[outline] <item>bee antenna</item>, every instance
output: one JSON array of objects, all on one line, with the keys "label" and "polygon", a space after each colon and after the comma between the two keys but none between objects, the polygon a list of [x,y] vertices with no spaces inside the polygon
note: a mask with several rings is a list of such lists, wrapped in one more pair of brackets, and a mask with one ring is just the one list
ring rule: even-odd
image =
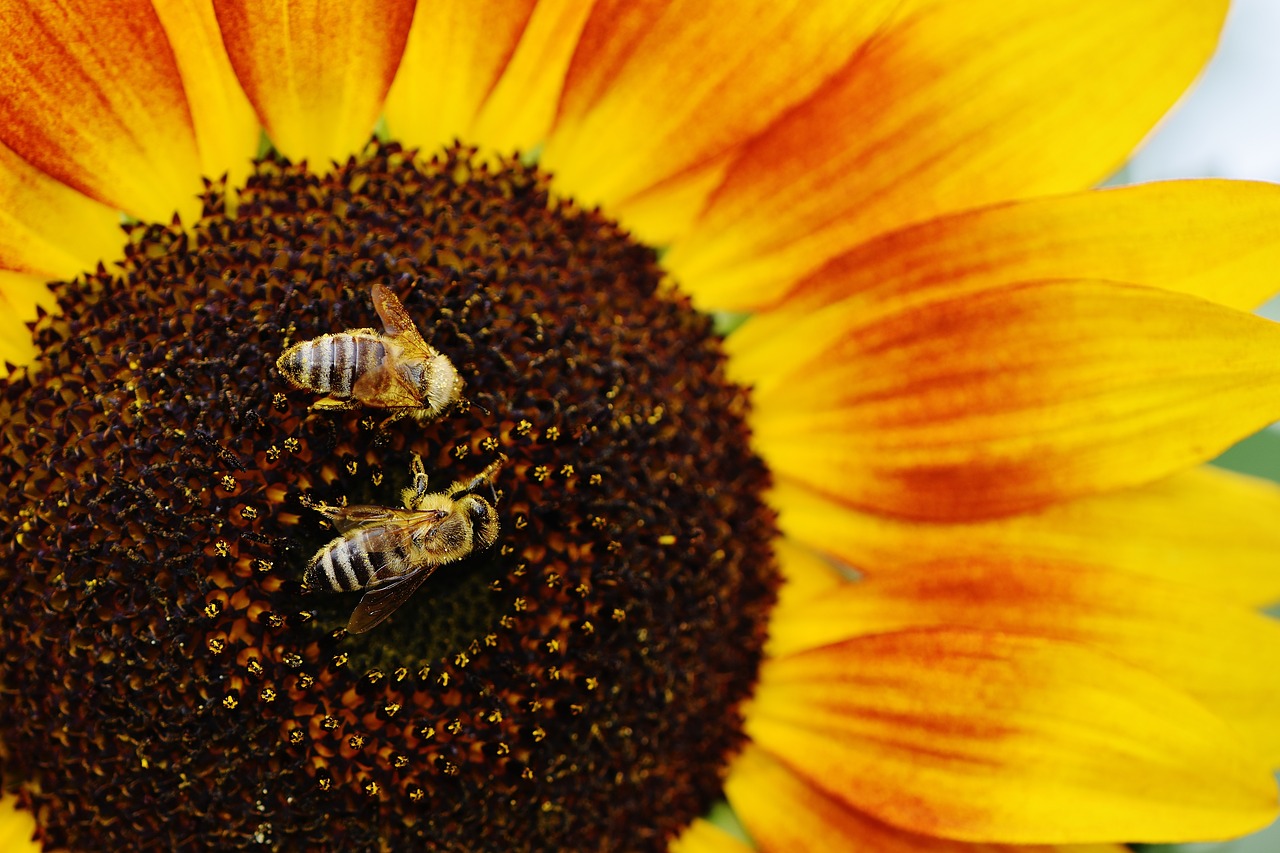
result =
[{"label": "bee antenna", "polygon": [[479,474],[466,483],[464,487],[451,494],[452,499],[456,499],[468,493],[472,493],[486,481],[489,485],[496,504],[497,500],[497,493],[492,480],[493,476],[509,459],[505,454],[499,454],[498,458],[490,464]]},{"label": "bee antenna", "polygon": [[510,460],[506,454],[500,453],[497,459],[488,466],[481,475],[489,484],[492,497],[495,505],[499,502],[498,494],[492,477]]}]

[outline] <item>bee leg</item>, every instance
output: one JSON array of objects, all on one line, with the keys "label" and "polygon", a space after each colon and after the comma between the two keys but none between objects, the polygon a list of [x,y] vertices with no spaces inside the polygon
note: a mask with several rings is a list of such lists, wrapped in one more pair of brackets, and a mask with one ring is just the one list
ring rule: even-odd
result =
[{"label": "bee leg", "polygon": [[428,493],[428,480],[424,465],[419,454],[415,452],[412,457],[411,470],[414,477],[413,487],[402,490],[402,497],[406,509],[416,509],[420,506],[420,502]]},{"label": "bee leg", "polygon": [[319,513],[332,525],[337,527],[337,519],[341,518],[343,511],[343,507],[329,505],[324,503],[315,501],[305,497],[300,501],[304,507],[315,511]]},{"label": "bee leg", "polygon": [[415,412],[420,410],[412,408],[402,408],[397,410],[392,414],[381,422],[378,429],[384,430],[390,425]]},{"label": "bee leg", "polygon": [[357,407],[360,403],[353,399],[343,399],[332,397],[325,397],[317,400],[311,404],[310,409],[313,411],[326,411],[345,410]]}]

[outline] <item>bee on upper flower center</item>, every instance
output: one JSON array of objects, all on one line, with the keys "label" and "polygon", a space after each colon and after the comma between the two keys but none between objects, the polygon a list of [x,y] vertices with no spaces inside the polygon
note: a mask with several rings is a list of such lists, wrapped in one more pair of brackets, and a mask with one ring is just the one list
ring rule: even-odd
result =
[{"label": "bee on upper flower center", "polygon": [[275,362],[282,375],[297,388],[328,394],[311,405],[314,410],[348,409],[358,405],[397,410],[381,424],[382,428],[408,415],[423,423],[435,418],[462,399],[463,381],[450,359],[427,343],[393,291],[379,283],[372,287],[373,304],[386,330],[382,333],[370,328],[320,336],[291,346]]}]

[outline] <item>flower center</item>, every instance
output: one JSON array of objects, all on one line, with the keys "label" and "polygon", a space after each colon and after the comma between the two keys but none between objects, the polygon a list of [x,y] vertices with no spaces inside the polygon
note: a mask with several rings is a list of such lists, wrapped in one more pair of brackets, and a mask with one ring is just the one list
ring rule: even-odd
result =
[{"label": "flower center", "polygon": [[[0,734],[7,771],[28,784],[51,846],[108,849],[144,842],[227,846],[252,840],[284,848],[658,848],[717,797],[724,764],[742,741],[737,707],[752,688],[777,580],[770,549],[776,526],[761,497],[769,474],[749,447],[746,392],[725,380],[723,354],[709,323],[665,281],[653,254],[603,218],[551,198],[546,176],[513,160],[485,168],[465,149],[426,160],[379,145],[324,178],[271,158],[261,163],[230,216],[215,189],[193,229],[135,225],[122,268],[55,285],[61,312],[36,322],[37,363],[10,378],[3,390],[0,622],[7,652],[0,667]],[[314,504],[400,507],[418,453],[433,491],[474,477],[505,455],[489,493],[501,523],[496,543],[441,565],[389,619],[361,635],[343,630],[359,595],[305,589],[300,582],[312,556],[335,536]],[[375,408],[314,409],[318,395],[285,382],[275,360],[290,343],[380,325],[369,295],[376,282],[394,291],[426,340],[458,367],[465,401],[422,423]]]}]

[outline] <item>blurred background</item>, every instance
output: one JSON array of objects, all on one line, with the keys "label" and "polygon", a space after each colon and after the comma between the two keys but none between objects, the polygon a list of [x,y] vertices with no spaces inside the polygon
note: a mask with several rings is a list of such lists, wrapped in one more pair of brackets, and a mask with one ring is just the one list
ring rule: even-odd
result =
[{"label": "blurred background", "polygon": [[[1184,177],[1223,177],[1280,182],[1280,0],[1234,0],[1218,52],[1200,80],[1124,168],[1108,184],[1123,184]],[[1246,441],[1222,456],[1216,464],[1280,481],[1280,431],[1275,426]],[[1139,848],[1152,853],[1280,853],[1280,824],[1247,839],[1220,844],[1150,846]],[[1280,321],[1280,297],[1262,309],[1261,313]]]},{"label": "blurred background", "polygon": [[1223,177],[1280,180],[1280,0],[1234,0],[1217,54],[1196,85],[1118,176],[1121,184],[1179,177]]}]

